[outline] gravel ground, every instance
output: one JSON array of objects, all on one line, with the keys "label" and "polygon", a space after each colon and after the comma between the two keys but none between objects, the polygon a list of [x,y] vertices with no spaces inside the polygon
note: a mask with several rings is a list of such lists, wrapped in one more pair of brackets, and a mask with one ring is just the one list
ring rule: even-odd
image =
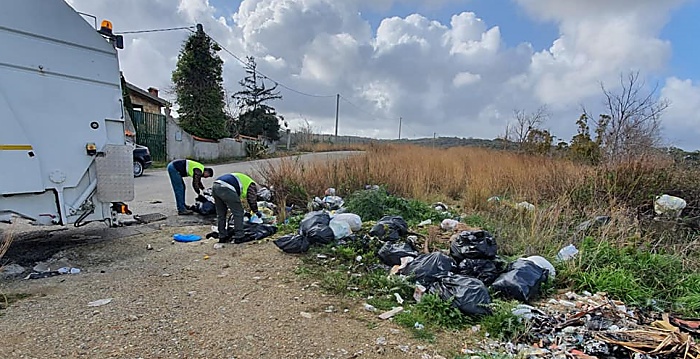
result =
[{"label": "gravel ground", "polygon": [[[361,358],[441,358],[434,345],[419,341],[393,323],[383,322],[364,310],[361,302],[325,295],[314,284],[301,281],[293,272],[299,263],[298,257],[281,253],[271,242],[226,246],[222,249],[213,249],[214,240],[191,243],[174,243],[171,239],[174,233],[208,233],[209,226],[161,227],[131,229],[130,236],[107,240],[85,237],[59,251],[54,257],[63,258],[83,271],[78,274],[31,280],[2,280],[0,293],[30,293],[31,297],[17,302],[0,314],[0,332],[2,336],[0,358]],[[110,298],[109,304],[93,307],[88,302]],[[386,338],[384,344],[377,344],[380,337]]]}]

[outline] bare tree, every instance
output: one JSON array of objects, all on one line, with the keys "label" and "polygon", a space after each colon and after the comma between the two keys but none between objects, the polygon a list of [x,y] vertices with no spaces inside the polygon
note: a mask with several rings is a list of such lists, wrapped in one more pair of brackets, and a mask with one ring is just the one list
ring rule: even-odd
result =
[{"label": "bare tree", "polygon": [[646,92],[644,80],[639,78],[639,71],[620,76],[620,87],[617,92],[611,91],[601,84],[601,88],[604,95],[604,109],[605,113],[600,115],[596,124],[598,132],[601,138],[601,149],[607,162],[617,162],[644,155],[661,143],[661,115],[669,106],[668,101],[657,96],[658,84]]},{"label": "bare tree", "polygon": [[549,117],[549,113],[546,105],[543,105],[535,111],[531,113],[526,113],[525,110],[520,109],[514,110],[513,116],[515,121],[507,124],[505,131],[505,138],[509,141],[515,142],[522,145],[528,140],[530,133],[534,130],[540,130],[542,125]]}]

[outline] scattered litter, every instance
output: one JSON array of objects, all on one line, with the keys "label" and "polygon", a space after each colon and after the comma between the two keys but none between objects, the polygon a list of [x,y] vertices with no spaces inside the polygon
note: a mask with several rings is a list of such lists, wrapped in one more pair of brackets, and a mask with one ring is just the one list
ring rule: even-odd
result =
[{"label": "scattered litter", "polygon": [[413,257],[403,257],[399,260],[402,262],[398,265],[393,266],[390,271],[390,275],[395,275],[399,273],[411,263],[415,258]]},{"label": "scattered litter", "polygon": [[501,201],[500,197],[496,196],[493,196],[489,198],[488,197],[487,202],[491,203],[493,202],[497,202],[497,203]]},{"label": "scattered litter", "polygon": [[561,249],[556,256],[557,260],[562,261],[566,261],[571,259],[575,257],[579,252],[577,248],[572,244],[569,244]]},{"label": "scattered litter", "polygon": [[376,340],[376,344],[381,346],[386,345],[386,338],[384,337],[378,337]]},{"label": "scattered litter", "polygon": [[444,219],[441,223],[441,229],[442,229],[446,231],[452,231],[456,229],[459,224],[459,221],[452,219]]},{"label": "scattered litter", "polygon": [[383,313],[379,315],[379,318],[383,320],[386,320],[402,312],[403,312],[404,308],[402,307],[396,307],[391,310]]},{"label": "scattered litter", "polygon": [[312,317],[312,315],[310,313],[306,312],[300,312],[300,316],[304,317],[302,318],[311,319]]},{"label": "scattered litter", "polygon": [[404,301],[402,297],[401,297],[399,293],[394,293],[394,297],[395,297],[397,301],[400,305],[404,303]]},{"label": "scattered litter", "polygon": [[105,298],[107,299],[102,299],[90,302],[88,304],[89,307],[97,307],[102,306],[108,304],[112,301],[112,298]]},{"label": "scattered litter", "polygon": [[515,206],[516,209],[523,209],[529,211],[533,211],[535,210],[535,206],[532,204],[528,202],[524,201],[524,202],[517,203]]},{"label": "scattered litter", "polygon": [[413,297],[416,302],[420,302],[422,298],[422,297],[427,290],[425,287],[419,284],[416,284],[414,291]]},{"label": "scattered litter", "polygon": [[422,330],[426,327],[424,325],[418,322],[417,321],[414,325],[414,328],[417,330]]},{"label": "scattered litter", "polygon": [[153,250],[153,248],[151,244],[147,244],[146,249],[149,250]]},{"label": "scattered litter", "polygon": [[215,243],[213,247],[213,249],[215,249],[216,250],[225,248],[225,245],[222,243]]},{"label": "scattered litter", "polygon": [[244,222],[244,239],[235,243],[244,243],[248,242],[261,240],[270,236],[274,235],[277,231],[277,227],[274,225],[266,224],[262,223]]},{"label": "scattered litter", "polygon": [[375,312],[377,311],[377,308],[369,304],[365,303],[364,306],[364,308],[366,311]]},{"label": "scattered litter", "polygon": [[410,347],[406,345],[399,345],[398,347],[402,352],[406,353],[410,351]]},{"label": "scattered litter", "polygon": [[658,197],[657,195],[654,205],[654,209],[657,214],[660,215],[678,216],[684,208],[686,208],[687,204],[685,200],[681,198],[664,194]]},{"label": "scattered litter", "polygon": [[182,234],[178,233],[173,235],[173,239],[178,242],[191,242],[198,241],[202,239],[202,237],[197,235],[191,234]]},{"label": "scattered litter", "polygon": [[610,222],[611,218],[608,216],[598,216],[593,219],[582,222],[577,228],[578,233],[579,232],[584,232],[588,230],[599,226],[606,225]]},{"label": "scattered litter", "polygon": [[78,274],[82,271],[78,268],[70,267],[62,267],[57,270],[58,273],[63,274]]},{"label": "scattered litter", "polygon": [[427,219],[417,224],[418,227],[424,227],[432,224],[432,220],[431,219]]},{"label": "scattered litter", "polygon": [[445,204],[441,202],[436,202],[438,203],[433,204],[433,208],[437,211],[441,212],[445,212],[448,210],[448,206]]},{"label": "scattered litter", "polygon": [[210,259],[210,256],[208,255],[204,255],[203,259],[206,260]]}]

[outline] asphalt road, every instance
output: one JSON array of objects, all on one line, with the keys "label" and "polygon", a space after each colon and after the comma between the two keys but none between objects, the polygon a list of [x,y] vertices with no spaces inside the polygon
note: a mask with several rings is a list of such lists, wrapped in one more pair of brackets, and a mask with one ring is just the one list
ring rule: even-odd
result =
[{"label": "asphalt road", "polygon": [[[79,246],[94,244],[104,241],[157,231],[163,224],[176,227],[213,223],[213,219],[204,220],[201,216],[178,216],[173,192],[166,169],[146,170],[143,176],[135,179],[135,200],[128,204],[134,215],[154,213],[160,213],[167,216],[166,221],[159,221],[146,225],[125,226],[111,229],[101,222],[90,223],[80,228],[69,226],[35,226],[19,221],[14,225],[0,224],[0,236],[8,229],[14,234],[15,240],[7,253],[0,261],[0,266],[9,263],[17,263],[24,266],[30,266],[49,257],[59,251]],[[280,158],[217,165],[213,166],[215,174],[214,178],[203,179],[204,187],[210,187],[214,179],[219,175],[229,172],[255,173],[262,166],[266,164],[274,165],[280,162]],[[360,152],[346,152],[317,153],[298,156],[304,162],[320,161],[347,157]],[[193,204],[196,196],[191,186],[191,179],[185,178],[186,190],[186,204]]]},{"label": "asphalt road", "polygon": [[[165,169],[148,170],[140,177],[135,179],[135,200],[127,204],[134,214],[161,213],[170,216],[176,215],[175,199],[168,175]],[[203,179],[203,183],[206,188],[211,187],[214,179],[220,175],[233,172],[249,173],[256,173],[263,165],[280,163],[280,158],[261,160],[234,163],[211,166],[215,174],[214,178]],[[297,156],[304,162],[322,161],[347,157],[360,152],[344,151],[342,152],[316,153]],[[191,184],[191,178],[185,178],[186,194],[186,204],[192,205],[196,196]]]}]

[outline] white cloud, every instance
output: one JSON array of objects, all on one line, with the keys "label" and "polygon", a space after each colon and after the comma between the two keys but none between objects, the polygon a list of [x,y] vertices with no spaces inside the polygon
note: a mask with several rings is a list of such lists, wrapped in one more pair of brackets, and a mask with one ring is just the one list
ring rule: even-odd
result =
[{"label": "white cloud", "polygon": [[690,79],[683,80],[670,76],[661,92],[661,96],[669,100],[669,106],[666,112],[664,120],[665,132],[670,143],[677,146],[690,147],[688,148],[696,147],[700,136],[700,105],[700,84],[693,84]]},{"label": "white cloud", "polygon": [[[637,69],[648,75],[657,75],[663,71],[670,56],[672,44],[658,37],[671,11],[685,1],[629,0],[515,0],[536,20],[556,22],[560,33],[549,49],[535,53],[527,42],[510,48],[502,41],[500,24],[487,24],[472,12],[457,13],[444,23],[422,16],[420,11],[453,3],[466,3],[470,0],[348,0],[243,0],[235,13],[216,18],[220,12],[207,0],[165,0],[151,1],[125,0],[118,8],[106,0],[69,0],[78,10],[109,18],[117,30],[169,27],[202,23],[209,34],[235,54],[256,56],[261,72],[304,93],[331,95],[321,98],[304,96],[281,89],[285,99],[273,104],[290,119],[308,118],[319,129],[332,132],[335,124],[335,94],[339,93],[361,109],[341,101],[340,134],[395,137],[399,117],[403,117],[404,135],[431,136],[433,132],[445,135],[492,138],[500,134],[515,108],[534,109],[545,103],[554,112],[549,127],[560,137],[569,138],[575,129],[574,124],[580,105],[600,102],[600,81],[613,85],[621,71]],[[128,80],[140,86],[167,88],[182,42],[189,32],[137,34],[126,36],[127,48],[121,52],[122,67]],[[695,130],[689,119],[697,120],[698,85],[670,77],[662,93],[678,102],[668,112],[669,121],[680,137]],[[415,7],[415,13],[406,17],[383,18],[375,34],[361,12],[365,10],[386,11],[395,3]],[[222,51],[226,89],[234,93],[243,74],[239,63]]]}]

